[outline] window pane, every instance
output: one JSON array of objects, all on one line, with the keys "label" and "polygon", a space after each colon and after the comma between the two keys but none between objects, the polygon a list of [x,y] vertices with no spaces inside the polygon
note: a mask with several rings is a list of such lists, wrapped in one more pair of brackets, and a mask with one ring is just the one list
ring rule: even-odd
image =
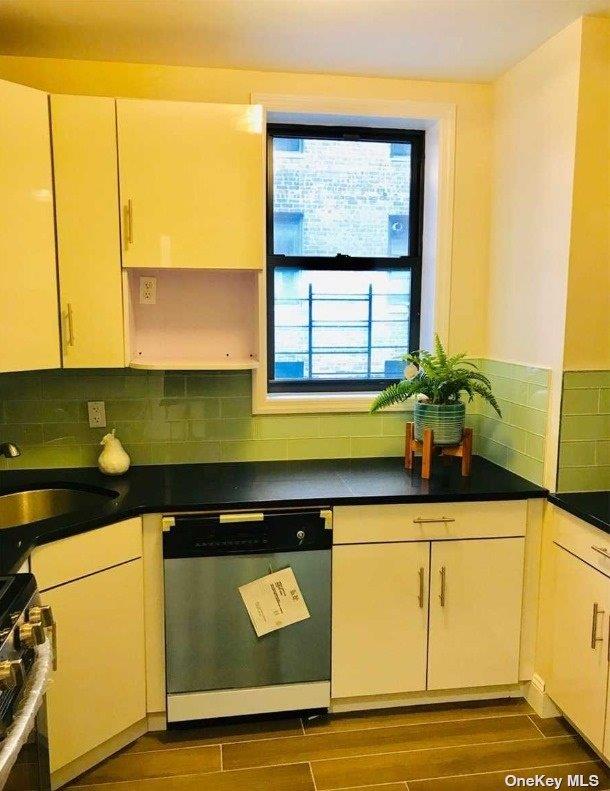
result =
[{"label": "window pane", "polygon": [[411,275],[408,270],[352,271],[315,271],[284,267],[274,270],[274,344],[275,348],[274,379],[281,380],[363,379],[401,378],[404,367],[401,357],[409,348]]},{"label": "window pane", "polygon": [[[291,138],[290,144],[300,143],[299,155],[295,156],[295,148],[286,149],[287,138],[273,137],[273,176],[274,254],[333,257],[338,254],[362,257],[393,257],[409,255],[409,195],[411,175],[411,145],[407,143]],[[283,219],[288,213],[301,217],[301,253],[287,251]],[[389,223],[392,219],[401,226],[395,239],[389,233]]]}]

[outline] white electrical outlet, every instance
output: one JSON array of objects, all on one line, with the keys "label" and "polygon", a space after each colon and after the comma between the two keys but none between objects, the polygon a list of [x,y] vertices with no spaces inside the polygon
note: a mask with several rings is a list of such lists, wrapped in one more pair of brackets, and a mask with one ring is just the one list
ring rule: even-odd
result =
[{"label": "white electrical outlet", "polygon": [[105,402],[103,401],[87,401],[89,426],[92,428],[97,427],[106,427],[106,423]]},{"label": "white electrical outlet", "polygon": [[148,277],[142,276],[139,280],[139,298],[140,304],[149,304],[153,305],[156,304],[156,291],[157,281],[155,277]]}]

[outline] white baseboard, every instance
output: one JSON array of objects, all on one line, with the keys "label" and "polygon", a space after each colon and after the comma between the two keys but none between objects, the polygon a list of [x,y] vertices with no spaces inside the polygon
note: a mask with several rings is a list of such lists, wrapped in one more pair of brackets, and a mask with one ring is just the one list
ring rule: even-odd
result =
[{"label": "white baseboard", "polygon": [[525,695],[527,701],[541,718],[550,718],[560,716],[562,713],[547,694],[545,690],[545,683],[543,678],[538,674],[534,673],[531,682],[526,686]]},{"label": "white baseboard", "polygon": [[167,719],[165,711],[159,712],[149,712],[147,715],[148,731],[151,732],[167,730]]},{"label": "white baseboard", "polygon": [[51,773],[51,788],[55,791],[131,743],[147,732],[147,720],[143,719],[135,724],[66,765]]},{"label": "white baseboard", "polygon": [[330,712],[338,713],[399,707],[445,703],[453,703],[524,697],[524,685],[520,684],[480,688],[470,688],[458,690],[425,691],[406,694],[388,695],[335,699],[331,701]]}]

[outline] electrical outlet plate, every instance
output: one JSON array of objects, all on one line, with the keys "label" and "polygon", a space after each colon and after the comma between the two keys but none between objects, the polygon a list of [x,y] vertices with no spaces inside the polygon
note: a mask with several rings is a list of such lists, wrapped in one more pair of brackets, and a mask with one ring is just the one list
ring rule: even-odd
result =
[{"label": "electrical outlet plate", "polygon": [[105,401],[87,401],[89,425],[92,428],[99,427],[103,428],[107,425],[106,420],[105,405]]},{"label": "electrical outlet plate", "polygon": [[139,280],[139,298],[140,304],[148,304],[152,305],[156,304],[156,291],[157,281],[155,277],[145,276],[141,276]]}]

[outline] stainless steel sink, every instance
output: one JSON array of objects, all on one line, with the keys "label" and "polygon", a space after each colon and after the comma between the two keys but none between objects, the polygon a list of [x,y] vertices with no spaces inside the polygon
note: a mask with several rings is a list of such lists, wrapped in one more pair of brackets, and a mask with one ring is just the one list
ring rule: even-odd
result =
[{"label": "stainless steel sink", "polygon": [[0,495],[0,529],[24,525],[60,515],[83,510],[88,510],[107,503],[109,499],[116,496],[115,492],[102,492],[86,491],[67,488],[48,488],[17,492],[8,494]]}]

